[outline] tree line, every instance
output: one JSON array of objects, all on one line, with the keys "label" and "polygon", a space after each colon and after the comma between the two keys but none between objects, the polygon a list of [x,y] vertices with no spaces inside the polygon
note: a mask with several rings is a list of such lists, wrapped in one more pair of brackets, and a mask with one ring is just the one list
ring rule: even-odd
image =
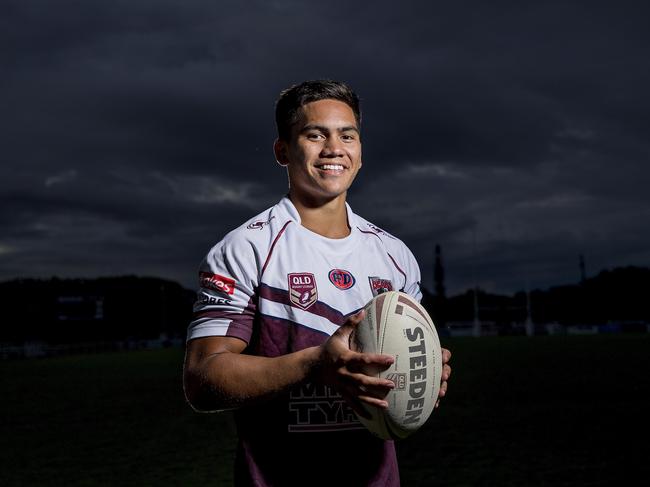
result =
[{"label": "tree line", "polygon": [[[17,343],[39,339],[50,343],[71,343],[79,341],[104,341],[153,338],[164,334],[170,337],[184,338],[192,313],[195,291],[186,289],[176,282],[150,277],[124,276],[92,279],[16,279],[0,283],[0,304],[2,311],[0,343]],[[576,284],[552,287],[546,290],[534,290],[528,294],[522,291],[509,295],[492,294],[478,289],[471,289],[453,296],[445,296],[442,266],[439,267],[433,292],[423,287],[423,304],[439,327],[450,323],[473,321],[477,308],[480,320],[494,322],[504,330],[526,320],[528,311],[534,323],[587,324],[602,325],[613,322],[624,322],[630,324],[650,322],[647,292],[650,287],[650,268],[632,266],[605,270]]]},{"label": "tree line", "polygon": [[436,292],[431,293],[423,289],[423,303],[438,325],[444,325],[450,322],[466,321],[474,321],[476,310],[475,299],[478,303],[479,320],[493,322],[505,329],[516,323],[523,323],[529,315],[534,324],[557,323],[564,325],[586,324],[591,325],[605,325],[609,323],[622,323],[632,331],[645,329],[645,323],[650,323],[650,307],[648,307],[648,291],[650,287],[650,268],[633,266],[627,266],[602,271],[594,277],[584,278],[578,283],[551,287],[545,290],[536,289],[530,292],[520,291],[510,295],[493,294],[479,289],[471,289],[455,296],[447,297],[439,290],[444,289],[441,284],[436,284]]}]

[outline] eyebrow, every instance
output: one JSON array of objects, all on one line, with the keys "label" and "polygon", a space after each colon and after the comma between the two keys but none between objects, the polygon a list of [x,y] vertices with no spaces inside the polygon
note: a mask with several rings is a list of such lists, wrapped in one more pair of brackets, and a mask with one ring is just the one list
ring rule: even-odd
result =
[{"label": "eyebrow", "polygon": [[[311,130],[318,130],[327,133],[331,132],[327,127],[314,124],[308,124],[301,129],[299,133],[303,133],[307,132]],[[342,133],[344,132],[353,131],[359,134],[359,129],[355,126],[345,126],[337,129],[337,132]]]}]

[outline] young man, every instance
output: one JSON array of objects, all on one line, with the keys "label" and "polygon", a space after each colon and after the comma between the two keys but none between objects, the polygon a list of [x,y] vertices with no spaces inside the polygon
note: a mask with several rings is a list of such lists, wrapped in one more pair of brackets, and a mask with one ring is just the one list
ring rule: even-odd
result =
[{"label": "young man", "polygon": [[[185,397],[197,411],[234,409],[239,440],[235,468],[235,484],[262,486],[316,485],[399,486],[399,474],[393,442],[375,439],[358,420],[353,412],[364,415],[363,404],[386,408],[385,396],[395,386],[391,381],[363,374],[361,368],[369,365],[383,371],[393,362],[392,356],[358,353],[349,348],[349,335],[362,318],[361,308],[382,289],[401,290],[420,300],[420,271],[412,254],[402,242],[352,212],[346,201],[347,192],[361,166],[360,114],[358,98],[345,84],[333,81],[308,81],[283,91],[276,106],[278,137],[274,145],[275,158],[288,171],[289,193],[279,203],[235,229],[209,251],[201,266],[199,297],[189,329],[184,372]],[[440,396],[446,394],[450,352],[443,350],[443,373]]]}]

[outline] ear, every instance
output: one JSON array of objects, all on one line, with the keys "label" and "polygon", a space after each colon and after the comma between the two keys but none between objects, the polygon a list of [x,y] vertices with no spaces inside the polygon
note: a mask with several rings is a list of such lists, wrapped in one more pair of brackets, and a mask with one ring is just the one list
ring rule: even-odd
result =
[{"label": "ear", "polygon": [[273,149],[276,160],[278,164],[285,167],[289,164],[288,151],[288,147],[286,141],[278,138],[274,141]]}]

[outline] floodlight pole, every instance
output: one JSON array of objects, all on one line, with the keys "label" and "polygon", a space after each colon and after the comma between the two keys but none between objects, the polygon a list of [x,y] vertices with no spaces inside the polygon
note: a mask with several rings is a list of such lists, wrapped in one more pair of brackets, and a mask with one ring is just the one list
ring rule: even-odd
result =
[{"label": "floodlight pole", "polygon": [[478,293],[478,285],[476,279],[476,226],[474,226],[473,231],[473,247],[472,245],[473,253],[473,268],[474,290],[473,294],[474,302],[474,313],[473,332],[473,336],[477,337],[481,336],[481,325],[479,316]]},{"label": "floodlight pole", "polygon": [[526,275],[526,310],[525,331],[527,336],[534,336],[534,325],[532,321],[531,312],[531,305],[529,284],[528,275]]}]

